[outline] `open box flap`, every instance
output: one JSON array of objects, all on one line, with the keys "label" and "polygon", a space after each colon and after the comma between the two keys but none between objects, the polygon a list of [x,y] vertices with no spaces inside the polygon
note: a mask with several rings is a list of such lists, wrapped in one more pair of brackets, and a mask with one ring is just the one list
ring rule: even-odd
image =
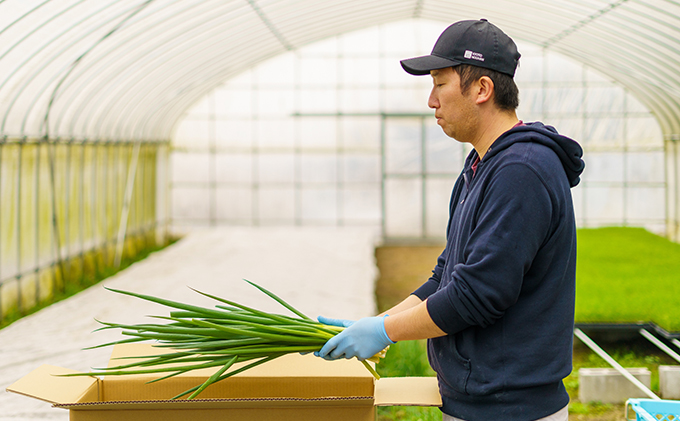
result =
[{"label": "open box flap", "polygon": [[441,398],[436,377],[384,377],[376,382],[375,391],[375,406],[442,406]]},{"label": "open box flap", "polygon": [[45,364],[39,367],[10,386],[5,390],[15,393],[45,401],[54,404],[61,404],[94,401],[98,400],[98,378],[88,376],[68,377],[60,377],[64,374],[78,373],[78,371]]}]

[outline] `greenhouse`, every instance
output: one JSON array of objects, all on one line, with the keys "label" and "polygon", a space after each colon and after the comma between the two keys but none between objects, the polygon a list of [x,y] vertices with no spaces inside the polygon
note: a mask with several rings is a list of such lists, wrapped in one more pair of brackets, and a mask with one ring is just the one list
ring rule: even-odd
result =
[{"label": "greenhouse", "polygon": [[[233,233],[235,240],[268,242],[260,230],[302,230],[304,243],[332,231],[346,247],[364,251],[364,245],[440,245],[445,239],[451,190],[472,147],[449,138],[441,131],[427,102],[433,78],[408,75],[398,63],[401,59],[429,54],[438,35],[455,20],[487,18],[516,41],[522,57],[515,77],[520,93],[519,118],[525,122],[543,121],[582,145],[587,169],[572,192],[577,228],[638,227],[677,243],[680,237],[680,3],[669,0],[532,0],[510,1],[410,0],[340,1],[278,0],[0,0],[0,320],[29,312],[33,307],[70,289],[69,284],[112,273],[125,264],[184,237]],[[370,301],[355,310],[357,317],[376,309]]]}]

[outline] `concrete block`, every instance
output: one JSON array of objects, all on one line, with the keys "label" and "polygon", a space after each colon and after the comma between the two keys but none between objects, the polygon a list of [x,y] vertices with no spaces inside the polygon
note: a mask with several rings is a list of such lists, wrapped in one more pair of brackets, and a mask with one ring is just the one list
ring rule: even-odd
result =
[{"label": "concrete block", "polygon": [[661,398],[668,399],[680,400],[680,366],[659,366],[659,383]]},{"label": "concrete block", "polygon": [[[579,371],[579,400],[582,402],[588,402],[597,401],[610,404],[621,404],[630,398],[647,398],[647,396],[631,382],[613,368],[581,368]],[[627,371],[649,388],[651,383],[651,372],[646,368],[628,368]]]}]

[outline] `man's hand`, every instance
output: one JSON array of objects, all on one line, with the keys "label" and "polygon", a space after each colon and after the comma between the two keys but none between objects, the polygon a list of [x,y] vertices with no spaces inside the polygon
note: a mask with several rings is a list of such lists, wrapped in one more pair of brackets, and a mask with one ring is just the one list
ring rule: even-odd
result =
[{"label": "man's hand", "polygon": [[348,320],[330,319],[323,317],[319,317],[318,320],[323,323],[338,326],[346,327],[346,329],[326,342],[320,351],[314,353],[315,355],[328,360],[333,360],[343,358],[351,359],[350,358],[356,357],[360,360],[364,360],[370,358],[388,346],[395,343],[390,339],[385,330],[384,321],[386,317],[367,317],[354,322]]}]

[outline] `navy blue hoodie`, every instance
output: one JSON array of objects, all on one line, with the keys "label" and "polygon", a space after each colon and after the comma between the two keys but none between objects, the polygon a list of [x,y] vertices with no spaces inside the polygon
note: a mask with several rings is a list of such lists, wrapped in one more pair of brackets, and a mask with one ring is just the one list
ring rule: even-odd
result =
[{"label": "navy blue hoodie", "polygon": [[442,412],[469,421],[530,421],[550,415],[567,405],[569,399],[561,380],[571,373],[575,294],[576,229],[570,188],[577,185],[584,166],[581,146],[543,123],[531,123],[510,129],[496,140],[473,172],[472,165],[478,156],[474,149],[469,156],[452,192],[446,248],[438,259],[432,277],[413,293],[421,299],[428,299],[427,308],[433,321],[448,335],[428,340],[428,358],[438,376],[443,403]]}]

